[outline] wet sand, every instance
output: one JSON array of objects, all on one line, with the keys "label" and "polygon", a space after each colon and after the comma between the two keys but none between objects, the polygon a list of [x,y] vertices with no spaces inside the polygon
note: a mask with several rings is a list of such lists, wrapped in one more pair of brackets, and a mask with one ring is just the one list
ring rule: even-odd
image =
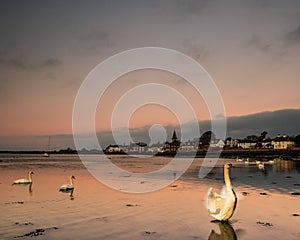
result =
[{"label": "wet sand", "polygon": [[[0,208],[1,212],[0,223],[0,239],[26,239],[30,238],[39,239],[246,239],[300,239],[300,196],[291,194],[290,190],[284,192],[257,186],[250,186],[233,179],[233,186],[242,199],[238,201],[237,209],[229,224],[220,224],[211,222],[212,218],[207,213],[204,206],[204,199],[209,186],[220,190],[224,181],[218,175],[222,168],[216,168],[214,177],[203,179],[197,179],[193,177],[193,169],[166,188],[154,192],[142,194],[130,194],[111,189],[94,179],[75,156],[52,156],[48,159],[37,159],[25,161],[23,157],[17,161],[4,159],[0,164]],[[27,177],[27,170],[33,170],[35,173],[33,177],[34,182],[30,191],[29,186],[10,186],[16,178]],[[58,191],[60,185],[68,181],[69,175],[76,175],[75,190],[72,197],[69,193],[62,193]],[[281,177],[292,185],[299,182],[298,175],[288,174],[293,177],[287,179],[285,174]],[[142,166],[157,166],[170,160],[161,158]],[[239,168],[231,173],[233,178],[239,178]],[[141,165],[133,165],[132,169],[141,169]],[[125,164],[121,156],[119,165]],[[294,186],[293,193],[300,186]],[[264,181],[270,181],[264,175]],[[220,160],[218,166],[224,163]],[[254,172],[252,178],[256,178]],[[114,159],[117,163],[119,159]]]}]

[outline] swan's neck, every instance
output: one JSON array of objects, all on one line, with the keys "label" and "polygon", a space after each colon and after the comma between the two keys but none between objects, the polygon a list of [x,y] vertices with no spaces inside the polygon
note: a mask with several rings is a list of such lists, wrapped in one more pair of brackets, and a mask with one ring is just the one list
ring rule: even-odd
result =
[{"label": "swan's neck", "polygon": [[231,182],[230,179],[229,174],[229,170],[228,168],[224,168],[224,179],[227,190],[232,190]]},{"label": "swan's neck", "polygon": [[29,176],[29,182],[32,182],[32,173],[30,171]]},{"label": "swan's neck", "polygon": [[70,177],[70,185],[73,185],[73,179],[74,178]]}]

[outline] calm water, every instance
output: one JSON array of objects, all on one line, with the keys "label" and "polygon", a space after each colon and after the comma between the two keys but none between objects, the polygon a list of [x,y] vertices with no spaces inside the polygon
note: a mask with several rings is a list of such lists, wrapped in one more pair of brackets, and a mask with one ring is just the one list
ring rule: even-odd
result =
[{"label": "calm water", "polygon": [[[0,155],[0,211],[0,239],[25,239],[33,237],[37,239],[212,239],[300,239],[300,196],[296,195],[300,190],[300,162],[277,160],[272,164],[266,163],[263,169],[259,169],[255,163],[246,164],[232,160],[220,159],[215,167],[205,179],[198,179],[198,171],[203,159],[196,159],[187,172],[180,178],[169,186],[161,190],[144,194],[129,194],[108,188],[90,175],[76,155],[53,155],[48,158],[36,155]],[[212,218],[208,215],[204,207],[203,200],[209,187],[215,187],[217,192],[223,185],[222,165],[229,161],[235,166],[231,171],[232,183],[240,198],[237,209],[229,224],[211,223]],[[144,172],[156,170],[168,163],[171,159],[160,157],[140,160],[123,156],[113,156],[110,160],[120,167],[133,172]],[[67,182],[71,174],[76,176],[74,194],[58,192],[60,185]],[[17,178],[26,178],[29,170],[34,171],[33,182],[32,186],[12,186],[11,183]]]}]

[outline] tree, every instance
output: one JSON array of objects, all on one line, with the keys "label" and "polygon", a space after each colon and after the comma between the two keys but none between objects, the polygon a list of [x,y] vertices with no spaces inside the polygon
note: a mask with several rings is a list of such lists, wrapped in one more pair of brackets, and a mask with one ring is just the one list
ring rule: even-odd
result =
[{"label": "tree", "polygon": [[263,142],[263,140],[267,137],[265,136],[269,133],[265,131],[263,131],[260,136],[259,138],[258,136],[258,142]]},{"label": "tree", "polygon": [[216,138],[215,134],[211,131],[206,131],[208,132],[204,132],[200,138],[200,142],[203,143],[201,144],[206,146],[210,145],[211,140],[215,140]]},{"label": "tree", "polygon": [[250,135],[246,137],[245,140],[256,142],[258,141],[258,136],[254,135]]},{"label": "tree", "polygon": [[257,145],[257,148],[262,148],[262,143],[264,139],[265,139],[267,134],[269,133],[265,131],[264,130],[258,138],[257,143],[256,147]]},{"label": "tree", "polygon": [[295,143],[297,147],[300,147],[300,134],[298,135],[294,138]]}]

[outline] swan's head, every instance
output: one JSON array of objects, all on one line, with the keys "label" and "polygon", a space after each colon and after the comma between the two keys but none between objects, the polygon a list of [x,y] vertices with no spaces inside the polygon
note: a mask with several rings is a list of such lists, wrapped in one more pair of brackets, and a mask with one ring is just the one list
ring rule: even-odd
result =
[{"label": "swan's head", "polygon": [[70,178],[72,179],[76,179],[75,176],[72,175]]},{"label": "swan's head", "polygon": [[34,172],[32,171],[30,171],[29,174],[34,174]]},{"label": "swan's head", "polygon": [[224,166],[224,168],[228,169],[234,166],[230,163],[226,163]]}]

